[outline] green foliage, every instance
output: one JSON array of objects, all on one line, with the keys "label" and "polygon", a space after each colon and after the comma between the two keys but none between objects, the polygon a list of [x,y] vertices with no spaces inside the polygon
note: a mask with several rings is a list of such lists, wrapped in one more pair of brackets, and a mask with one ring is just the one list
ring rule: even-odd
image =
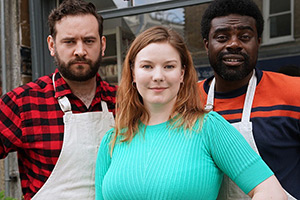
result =
[{"label": "green foliage", "polygon": [[5,197],[5,193],[6,192],[2,191],[0,193],[0,200],[17,200],[17,199],[9,197]]}]

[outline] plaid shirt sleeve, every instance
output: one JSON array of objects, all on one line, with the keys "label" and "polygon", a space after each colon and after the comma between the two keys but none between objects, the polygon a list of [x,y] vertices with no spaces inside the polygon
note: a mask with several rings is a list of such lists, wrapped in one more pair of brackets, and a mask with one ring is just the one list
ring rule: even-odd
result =
[{"label": "plaid shirt sleeve", "polygon": [[1,130],[0,139],[0,158],[2,158],[6,157],[9,152],[16,151],[18,147],[22,146],[21,138],[22,132],[21,127],[22,121],[21,123],[20,112],[17,103],[16,104],[17,98],[14,92],[9,92],[0,99],[0,132]]}]

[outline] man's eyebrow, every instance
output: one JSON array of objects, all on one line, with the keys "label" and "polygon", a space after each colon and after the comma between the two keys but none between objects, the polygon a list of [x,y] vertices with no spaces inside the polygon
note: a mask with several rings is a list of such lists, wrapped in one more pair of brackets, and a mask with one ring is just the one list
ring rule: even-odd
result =
[{"label": "man's eyebrow", "polygon": [[83,37],[83,39],[96,39],[96,37],[94,36],[85,36],[87,37]]},{"label": "man's eyebrow", "polygon": [[231,30],[232,30],[232,28],[226,27],[222,28],[218,28],[213,32],[216,33],[227,32]]},{"label": "man's eyebrow", "polygon": [[254,29],[250,26],[238,26],[237,29],[240,30],[249,30],[254,32]]},{"label": "man's eyebrow", "polygon": [[[218,28],[213,32],[216,33],[227,32],[232,30],[232,28],[230,27],[226,27],[222,28]],[[249,30],[254,32],[254,29],[250,26],[238,26],[237,29],[240,30]]]},{"label": "man's eyebrow", "polygon": [[[62,38],[62,40],[74,40],[77,38],[73,37],[66,37]],[[87,36],[85,37],[81,38],[83,39],[96,39],[96,37],[94,36]]]},{"label": "man's eyebrow", "polygon": [[76,38],[72,37],[65,37],[60,40],[74,40]]}]

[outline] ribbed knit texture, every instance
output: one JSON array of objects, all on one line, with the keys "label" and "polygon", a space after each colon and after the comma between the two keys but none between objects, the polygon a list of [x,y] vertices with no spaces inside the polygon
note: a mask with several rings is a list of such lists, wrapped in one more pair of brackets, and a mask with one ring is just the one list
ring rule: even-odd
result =
[{"label": "ribbed knit texture", "polygon": [[225,120],[215,112],[211,112],[205,116],[203,127],[200,131],[196,131],[199,126],[199,120],[195,125],[193,131],[185,132],[181,129],[170,128],[169,122],[146,127],[146,131],[144,132],[145,125],[140,124],[140,133],[136,135],[130,143],[116,143],[111,159],[110,155],[109,144],[113,130],[107,133],[103,139],[99,149],[96,167],[96,199],[122,200],[145,199],[206,199],[204,200],[216,199],[223,176],[223,172],[239,185],[243,191],[247,193],[264,180],[273,174],[261,159],[251,148],[240,134]]}]

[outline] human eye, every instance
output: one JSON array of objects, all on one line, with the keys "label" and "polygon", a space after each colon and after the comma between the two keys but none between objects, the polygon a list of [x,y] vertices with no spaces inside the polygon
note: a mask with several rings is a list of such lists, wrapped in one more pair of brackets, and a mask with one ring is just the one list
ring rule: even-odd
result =
[{"label": "human eye", "polygon": [[240,39],[243,41],[249,41],[251,38],[252,37],[248,34],[244,34],[240,36]]},{"label": "human eye", "polygon": [[223,42],[227,41],[228,37],[225,35],[221,34],[216,36],[216,40],[219,42]]},{"label": "human eye", "polygon": [[153,67],[150,65],[142,65],[141,68],[147,69],[151,69]]},{"label": "human eye", "polygon": [[69,45],[74,44],[76,42],[73,40],[67,39],[69,40],[63,40],[63,43]]},{"label": "human eye", "polygon": [[87,44],[93,44],[94,42],[94,40],[92,39],[86,39],[84,42]]},{"label": "human eye", "polygon": [[167,65],[163,68],[168,69],[172,69],[176,67],[173,65]]}]

